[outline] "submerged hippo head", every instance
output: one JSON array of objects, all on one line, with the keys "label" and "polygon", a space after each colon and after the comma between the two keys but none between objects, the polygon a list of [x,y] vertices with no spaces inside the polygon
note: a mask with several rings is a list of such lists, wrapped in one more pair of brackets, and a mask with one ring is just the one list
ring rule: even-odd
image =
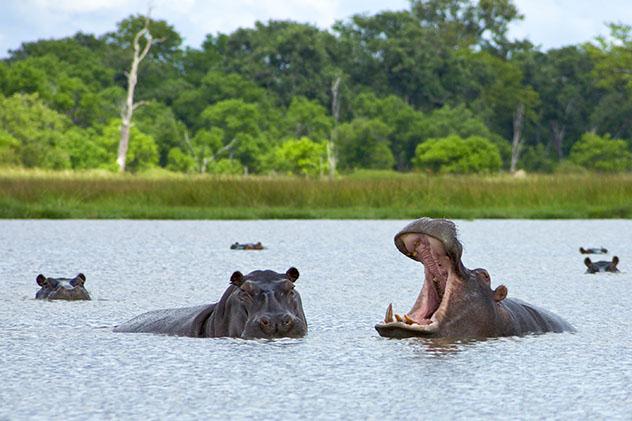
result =
[{"label": "submerged hippo head", "polygon": [[462,245],[458,240],[455,224],[449,220],[441,219],[421,218],[409,224],[394,237],[395,245],[403,254],[423,264],[425,277],[423,285],[418,297],[410,310],[402,316],[393,313],[392,305],[388,306],[384,322],[375,326],[381,336],[401,338],[415,336],[425,336],[482,337],[498,335],[496,305],[507,296],[507,288],[502,285],[492,291],[490,274],[484,269],[469,270],[461,263]]},{"label": "submerged hippo head", "polygon": [[602,247],[598,248],[586,248],[580,247],[579,250],[581,254],[607,254],[608,250]]},{"label": "submerged hippo head", "polygon": [[588,257],[585,258],[584,262],[587,268],[586,273],[611,272],[615,273],[619,271],[617,267],[619,260],[618,256],[614,256],[611,261],[602,261],[592,262],[590,258]]},{"label": "submerged hippo head", "polygon": [[85,274],[79,273],[76,277],[71,279],[67,278],[48,278],[41,274],[37,275],[36,282],[41,288],[36,294],[36,299],[65,300],[89,300],[91,299],[88,292],[84,287],[86,280]]},{"label": "submerged hippo head", "polygon": [[216,306],[213,317],[213,323],[218,330],[227,330],[227,336],[249,338],[303,337],[307,332],[307,324],[303,310],[300,294],[295,289],[295,283],[299,276],[299,271],[291,266],[286,273],[279,273],[269,270],[257,270],[244,275],[238,271],[233,273],[230,280],[232,287],[228,289],[218,304],[224,306]]}]

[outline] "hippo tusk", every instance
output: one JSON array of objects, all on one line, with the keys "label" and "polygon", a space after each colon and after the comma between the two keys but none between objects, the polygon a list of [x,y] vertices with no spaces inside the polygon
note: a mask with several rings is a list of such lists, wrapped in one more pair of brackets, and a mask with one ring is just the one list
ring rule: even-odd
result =
[{"label": "hippo tusk", "polygon": [[393,316],[393,314],[392,303],[390,303],[387,308],[384,320],[385,323],[389,323],[394,321]]},{"label": "hippo tusk", "polygon": [[403,322],[403,320],[402,316],[398,315],[400,314],[395,314],[395,319],[399,322]]},{"label": "hippo tusk", "polygon": [[406,324],[411,325],[413,324],[417,324],[412,318],[407,315],[409,314],[405,314],[404,316],[404,320]]}]

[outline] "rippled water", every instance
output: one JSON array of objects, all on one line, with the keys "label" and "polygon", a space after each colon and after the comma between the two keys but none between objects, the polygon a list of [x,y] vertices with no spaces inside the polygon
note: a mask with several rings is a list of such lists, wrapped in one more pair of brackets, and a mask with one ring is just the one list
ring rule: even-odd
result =
[{"label": "rippled water", "polygon": [[[47,419],[158,419],[173,418],[356,419],[583,418],[632,419],[632,221],[504,221],[458,221],[466,266],[488,268],[494,286],[501,282],[508,286],[509,294],[558,313],[578,328],[577,333],[534,335],[472,342],[444,343],[418,339],[394,340],[380,338],[373,327],[391,300],[397,312],[409,309],[421,286],[422,268],[397,252],[391,239],[406,221],[0,221],[0,360],[0,419],[42,418]],[[230,339],[200,339],[111,332],[113,326],[147,310],[217,302],[234,270],[272,269],[281,272],[294,265],[302,272],[298,281],[310,332],[301,340],[249,341]],[[66,278],[84,272],[93,302],[51,302],[34,300],[37,273]],[[619,255],[621,274],[586,275],[578,246],[604,246],[612,251],[607,257]],[[266,251],[235,251],[228,248],[232,242],[263,241]]]}]

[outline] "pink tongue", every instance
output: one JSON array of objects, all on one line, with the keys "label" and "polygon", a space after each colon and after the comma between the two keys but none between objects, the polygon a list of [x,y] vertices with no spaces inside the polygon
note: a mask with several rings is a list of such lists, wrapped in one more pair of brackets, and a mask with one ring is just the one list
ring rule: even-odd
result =
[{"label": "pink tongue", "polygon": [[437,291],[433,282],[427,279],[426,279],[423,287],[416,301],[407,315],[419,324],[427,324],[431,323],[430,318],[439,306],[440,300]]}]

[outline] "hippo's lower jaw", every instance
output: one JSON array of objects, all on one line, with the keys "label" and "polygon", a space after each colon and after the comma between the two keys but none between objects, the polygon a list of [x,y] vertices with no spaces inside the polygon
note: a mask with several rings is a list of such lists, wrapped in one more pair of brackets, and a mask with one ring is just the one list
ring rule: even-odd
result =
[{"label": "hippo's lower jaw", "polygon": [[431,337],[436,335],[439,330],[439,323],[435,322],[427,325],[407,324],[403,322],[396,321],[394,322],[389,322],[379,323],[375,325],[375,328],[382,337],[395,338],[399,339],[413,337]]}]

